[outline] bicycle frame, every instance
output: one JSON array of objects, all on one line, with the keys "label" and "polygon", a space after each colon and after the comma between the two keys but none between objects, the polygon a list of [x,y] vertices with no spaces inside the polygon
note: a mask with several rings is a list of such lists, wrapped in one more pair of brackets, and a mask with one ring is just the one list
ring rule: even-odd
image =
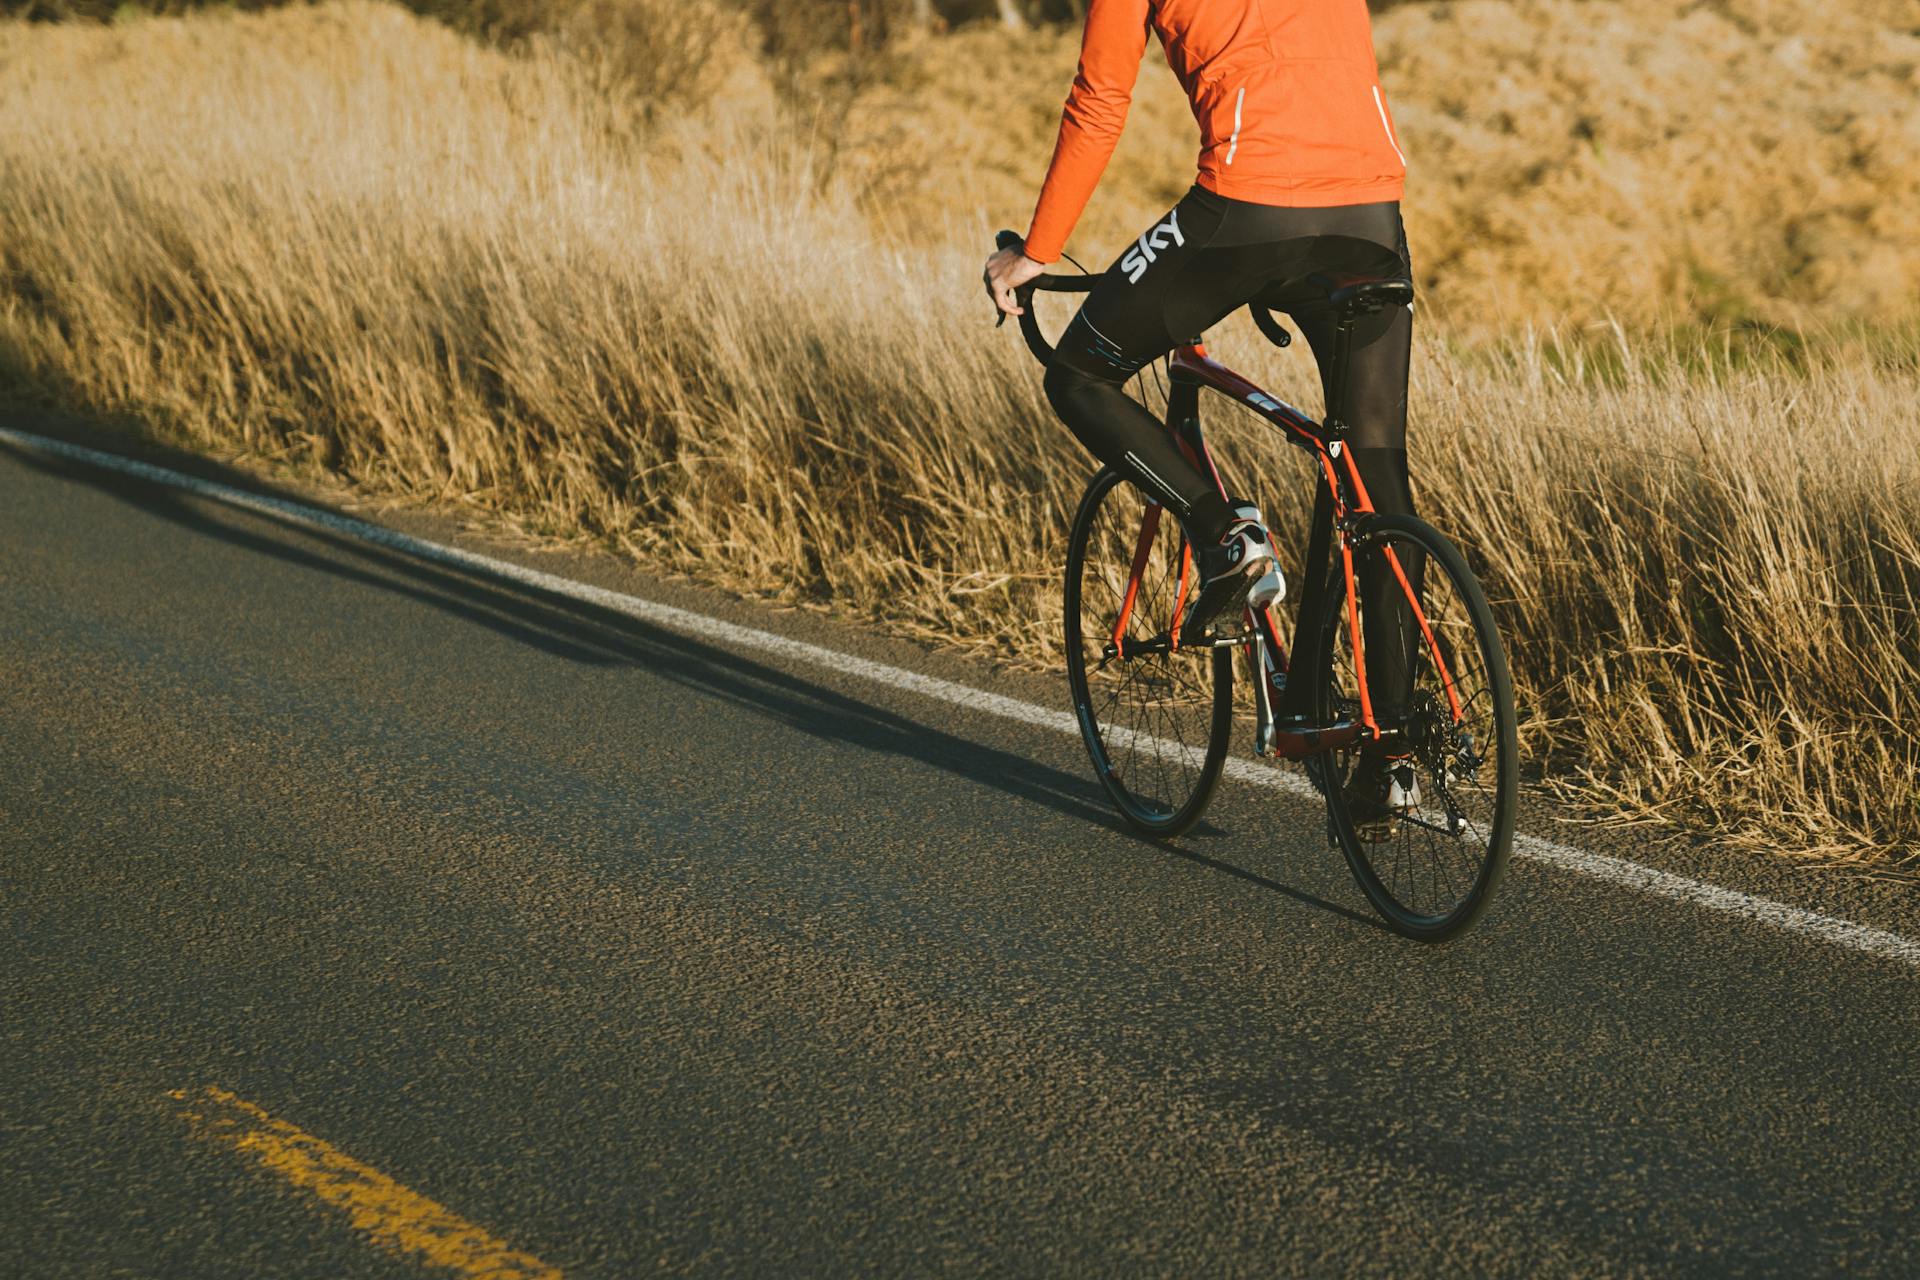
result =
[{"label": "bicycle frame", "polygon": [[[1274,684],[1289,671],[1289,661],[1270,607],[1247,611],[1253,627],[1250,640],[1231,641],[1253,645],[1258,752],[1293,760],[1342,747],[1360,739],[1377,742],[1387,735],[1376,720],[1367,678],[1354,557],[1360,520],[1375,512],[1334,409],[1323,425],[1211,358],[1200,341],[1180,345],[1171,355],[1167,426],[1188,459],[1210,476],[1223,498],[1228,491],[1207,447],[1198,417],[1199,389],[1204,386],[1232,398],[1281,431],[1289,441],[1312,454],[1333,498],[1332,532],[1338,534],[1344,589],[1344,611],[1354,655],[1361,720],[1322,724],[1300,703],[1304,693],[1286,681],[1281,710],[1274,705]],[[1329,530],[1316,527],[1311,538],[1294,633],[1296,648],[1316,635],[1331,548]],[[1465,717],[1453,678],[1416,592],[1392,547],[1382,548],[1408,603],[1446,690],[1454,723]],[[1162,507],[1149,499],[1131,562],[1129,579],[1111,639],[1121,649],[1161,517]],[[1180,625],[1192,576],[1192,548],[1183,547],[1174,611],[1167,633],[1170,651],[1180,649]],[[1347,333],[1341,333],[1336,347],[1334,385],[1343,386]]]}]

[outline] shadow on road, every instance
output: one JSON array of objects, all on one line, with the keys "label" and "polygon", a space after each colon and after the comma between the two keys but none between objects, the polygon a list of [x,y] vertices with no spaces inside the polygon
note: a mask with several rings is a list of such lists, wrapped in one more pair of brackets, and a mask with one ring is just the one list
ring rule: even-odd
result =
[{"label": "shadow on road", "polygon": [[[1289,899],[1385,932],[1384,926],[1369,916],[1242,867],[1138,834],[1114,813],[1098,782],[954,734],[724,649],[599,606],[465,568],[429,561],[339,534],[256,512],[237,513],[181,491],[1,443],[0,452],[24,467],[95,489],[201,535],[286,563],[408,598],[555,657],[596,666],[637,666],[700,693],[770,718],[807,735],[915,760]],[[329,511],[306,496],[278,491],[254,477],[201,459],[186,471],[220,483]],[[1194,834],[1219,836],[1227,834],[1204,823]]]}]

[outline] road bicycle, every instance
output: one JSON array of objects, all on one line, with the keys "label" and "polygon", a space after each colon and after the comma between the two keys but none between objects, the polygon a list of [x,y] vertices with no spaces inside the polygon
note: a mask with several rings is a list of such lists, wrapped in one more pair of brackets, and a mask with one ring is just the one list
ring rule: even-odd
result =
[{"label": "road bicycle", "polygon": [[[1421,518],[1375,513],[1347,443],[1341,410],[1355,325],[1365,315],[1412,302],[1413,285],[1403,274],[1326,272],[1265,291],[1247,307],[1259,332],[1283,348],[1292,338],[1272,313],[1282,301],[1312,290],[1332,308],[1334,327],[1327,412],[1320,423],[1211,358],[1199,334],[1168,355],[1166,429],[1225,498],[1230,493],[1200,425],[1200,390],[1207,387],[1245,408],[1310,456],[1327,518],[1311,525],[1290,650],[1269,607],[1247,608],[1233,624],[1183,638],[1180,626],[1196,584],[1192,554],[1178,520],[1108,466],[1091,478],[1073,523],[1065,572],[1065,648],[1074,709],[1097,776],[1129,824],[1158,838],[1178,836],[1200,821],[1221,781],[1234,725],[1234,652],[1242,654],[1252,689],[1254,755],[1300,765],[1325,804],[1329,842],[1341,850],[1362,891],[1391,928],[1416,940],[1440,942],[1468,929],[1487,908],[1509,858],[1519,800],[1516,720],[1508,665],[1485,594],[1456,545]],[[1089,293],[1100,276],[1042,275],[1016,292],[1023,338],[1044,366],[1053,358],[1032,306],[1034,292]],[[1367,646],[1398,645],[1399,686],[1409,697],[1380,705],[1368,681]],[[1413,770],[1416,784],[1386,816],[1366,799],[1384,761]],[[1001,231],[999,247],[1019,247],[1019,235]]]}]

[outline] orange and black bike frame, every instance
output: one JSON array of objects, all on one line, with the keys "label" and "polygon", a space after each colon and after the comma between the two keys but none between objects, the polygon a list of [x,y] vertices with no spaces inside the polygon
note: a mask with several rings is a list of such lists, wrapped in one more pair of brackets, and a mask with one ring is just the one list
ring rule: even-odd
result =
[{"label": "orange and black bike frame", "polygon": [[[1213,359],[1198,341],[1181,345],[1170,355],[1167,424],[1184,451],[1209,475],[1223,498],[1228,491],[1207,447],[1199,419],[1199,390],[1207,387],[1244,405],[1311,455],[1333,501],[1332,521],[1312,529],[1295,628],[1296,651],[1317,636],[1324,608],[1342,606],[1354,656],[1360,721],[1337,724],[1317,724],[1314,709],[1304,705],[1306,685],[1287,680],[1272,715],[1277,731],[1261,747],[1284,757],[1297,758],[1348,744],[1356,739],[1379,740],[1385,735],[1376,718],[1368,681],[1353,552],[1365,539],[1365,518],[1375,513],[1334,406],[1323,425]],[[1448,698],[1452,718],[1458,722],[1465,715],[1451,671],[1411,581],[1392,547],[1383,547],[1384,557],[1404,593]],[[1271,676],[1286,673],[1289,659],[1270,608],[1248,611],[1257,643],[1256,678],[1270,686],[1256,692],[1271,697]],[[1149,501],[1132,562],[1122,610],[1112,634],[1117,647],[1121,645],[1162,510]],[[1337,535],[1345,598],[1334,603],[1324,599],[1333,541]],[[1178,624],[1190,573],[1191,554],[1183,548],[1180,591],[1169,633],[1173,648],[1179,648]],[[1341,331],[1336,340],[1334,386],[1343,385],[1348,333]]]}]

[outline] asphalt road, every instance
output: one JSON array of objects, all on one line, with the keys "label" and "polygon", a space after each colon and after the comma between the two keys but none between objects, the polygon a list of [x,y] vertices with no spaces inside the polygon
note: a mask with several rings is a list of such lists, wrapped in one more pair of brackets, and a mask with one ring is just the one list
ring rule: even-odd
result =
[{"label": "asphalt road", "polygon": [[[1444,949],[1405,943],[1376,926],[1302,800],[1230,782],[1199,833],[1171,847],[1131,838],[1110,811],[1074,739],[666,632],[596,608],[0,445],[0,1074],[0,1275],[353,1276],[429,1274],[302,1187],[185,1123],[173,1091],[228,1090],[566,1274],[1655,1274],[1920,1273],[1920,969],[1522,862],[1479,933]],[[1018,679],[576,559],[580,573],[1041,697]],[[1792,891],[1845,906],[1849,892],[1801,876]]]}]

